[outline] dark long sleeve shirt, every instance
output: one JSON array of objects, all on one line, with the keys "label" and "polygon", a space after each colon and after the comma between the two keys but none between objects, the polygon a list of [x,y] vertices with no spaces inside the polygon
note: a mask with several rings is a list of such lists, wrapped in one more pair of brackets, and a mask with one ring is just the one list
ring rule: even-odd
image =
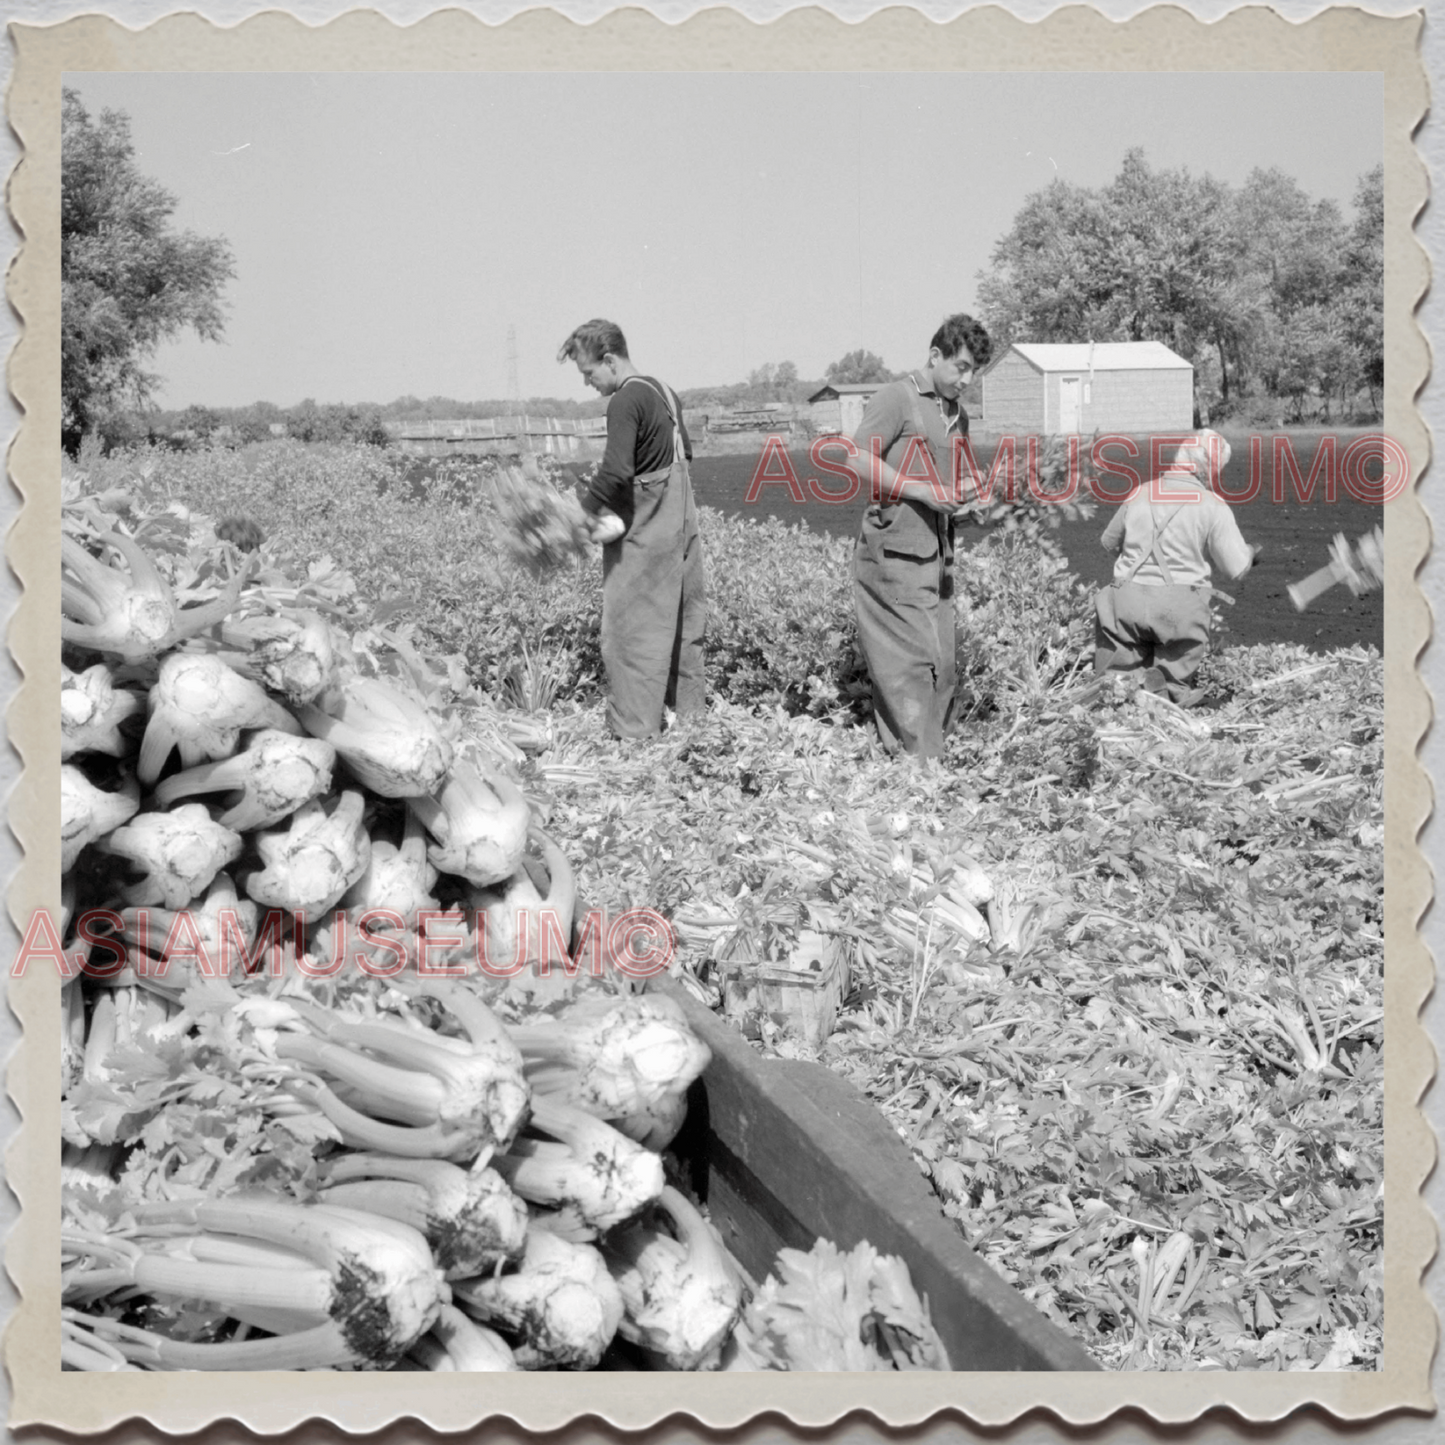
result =
[{"label": "dark long sleeve shirt", "polygon": [[[627,380],[610,398],[607,411],[607,439],[604,457],[581,502],[585,510],[594,514],[606,507],[630,523],[633,512],[632,483],[635,476],[669,468],[673,461],[673,423],[659,383],[655,379],[638,376]],[[679,413],[685,459],[692,460],[691,442]]]}]

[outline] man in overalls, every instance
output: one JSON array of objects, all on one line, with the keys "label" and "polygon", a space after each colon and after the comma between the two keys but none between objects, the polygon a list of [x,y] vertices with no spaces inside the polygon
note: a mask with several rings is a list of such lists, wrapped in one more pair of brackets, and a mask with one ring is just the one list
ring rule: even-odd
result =
[{"label": "man in overalls", "polygon": [[966,314],[949,316],[932,336],[926,366],[880,388],[869,401],[854,439],[859,455],[849,464],[874,498],[864,515],[854,555],[854,597],[860,643],[872,679],[875,723],[883,748],[926,756],[940,756],[955,682],[954,601],[954,518],[962,500],[955,489],[953,439],[967,434],[969,422],[959,396],[976,369],[988,363],[993,346],[984,327]]},{"label": "man in overalls", "polygon": [[1259,550],[1245,543],[1231,509],[1212,484],[1231,457],[1229,442],[1217,432],[1206,431],[1175,447],[1161,474],[1136,490],[1116,511],[1100,541],[1105,550],[1119,552],[1111,584],[1097,592],[1095,673],[1142,671],[1143,687],[1184,706],[1193,706],[1203,695],[1191,685],[1210,645],[1211,558],[1232,582],[1244,578]]},{"label": "man in overalls", "polygon": [[688,466],[691,450],[677,393],[633,367],[622,331],[613,323],[598,318],[579,327],[564,341],[557,360],[574,360],[584,380],[608,400],[606,453],[581,503],[591,517],[590,534],[603,548],[603,601],[601,645],[608,686],[606,714],[609,729],[620,738],[646,738],[662,731],[665,705],[673,707],[679,719],[705,709],[703,639],[706,617],[705,571]]}]

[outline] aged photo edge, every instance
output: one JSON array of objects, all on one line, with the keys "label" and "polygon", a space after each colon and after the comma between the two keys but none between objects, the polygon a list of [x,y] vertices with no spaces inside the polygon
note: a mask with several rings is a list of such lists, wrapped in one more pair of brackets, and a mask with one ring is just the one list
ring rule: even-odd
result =
[{"label": "aged photo edge", "polygon": [[[1386,1252],[1388,1311],[1385,1369],[1306,1382],[1267,1374],[1230,1377],[1133,1375],[1125,1393],[1104,1376],[1028,1377],[981,1375],[923,1379],[753,1378],[747,1406],[724,1376],[651,1376],[642,1388],[622,1376],[554,1378],[544,1402],[518,1379],[501,1383],[483,1413],[461,1388],[429,1388],[424,1403],[409,1376],[270,1376],[265,1404],[249,1400],[244,1376],[168,1380],[163,1404],[143,1378],[110,1381],[102,1394],[58,1370],[57,1224],[44,1207],[58,1189],[55,1001],[59,982],[39,969],[9,983],[10,1003],[26,1030],[7,1082],[24,1122],[7,1155],[7,1175],[23,1209],[5,1259],[23,1299],[4,1336],[14,1425],[47,1424],[87,1434],[136,1417],[179,1433],[225,1417],[270,1434],[318,1417],[358,1431],[410,1418],[447,1431],[501,1417],[538,1430],[590,1415],[631,1430],[679,1415],[727,1428],[771,1410],[803,1426],[822,1426],[861,1410],[890,1426],[918,1423],[946,1410],[993,1427],[1040,1408],[1074,1424],[1093,1423],[1131,1405],[1160,1422],[1183,1422],[1221,1405],[1249,1421],[1276,1420],[1308,1402],[1353,1421],[1396,1409],[1432,1409],[1428,1374],[1438,1327],[1419,1280],[1435,1249],[1435,1225],[1418,1191],[1434,1160],[1435,1142],[1416,1106],[1435,1069],[1418,1013],[1431,987],[1431,960],[1416,927],[1432,896],[1431,874],[1415,841],[1430,810],[1429,781],[1416,756],[1432,707],[1415,663],[1430,634],[1429,613],[1415,579],[1429,546],[1429,523],[1413,489],[1387,509],[1387,889],[1387,1175],[1391,1200]],[[496,28],[456,10],[410,26],[406,68],[525,68],[528,51],[567,26],[565,46],[551,45],[548,68],[715,68],[722,46],[732,68],[867,68],[881,51],[894,68],[935,30],[960,39],[962,56],[993,46],[1003,68],[1127,69],[1184,31],[1197,68],[1228,68],[1219,58],[1249,30],[1251,69],[1287,68],[1305,44],[1311,67],[1362,68],[1365,52],[1386,72],[1387,430],[1405,445],[1417,483],[1428,461],[1428,437],[1414,400],[1428,373],[1428,351],[1413,312],[1428,283],[1428,260],[1412,229],[1426,194],[1426,171],[1410,139],[1427,106],[1418,45],[1423,20],[1335,12],[1297,23],[1259,9],[1205,26],[1174,7],[1157,7],[1128,22],[1106,21],[1080,8],[1029,26],[998,10],[970,13],[942,27],[901,9],[849,27],[820,11],[795,12],[765,28],[715,10],[673,27],[629,11],[582,29],[552,13],[529,12]],[[8,113],[25,153],[10,181],[11,211],[24,239],[7,287],[25,331],[10,360],[10,385],[25,414],[9,463],[23,505],[6,551],[25,592],[9,640],[25,681],[6,717],[26,772],[11,801],[10,823],[26,854],[7,897],[17,931],[56,902],[58,759],[44,704],[59,688],[58,451],[58,285],[56,279],[59,73],[69,69],[260,69],[262,57],[292,69],[383,69],[395,26],[373,14],[350,14],[313,31],[274,11],[225,32],[194,15],[173,17],[134,33],[96,16],[45,27],[11,26],[18,57]],[[1131,30],[1130,64],[1122,66],[1106,47],[1123,30]],[[707,38],[707,65],[688,52]]]}]

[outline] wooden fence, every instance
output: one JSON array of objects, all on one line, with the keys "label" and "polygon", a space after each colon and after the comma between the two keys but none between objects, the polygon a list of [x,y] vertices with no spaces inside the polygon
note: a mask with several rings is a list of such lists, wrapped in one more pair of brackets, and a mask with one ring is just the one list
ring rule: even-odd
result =
[{"label": "wooden fence", "polygon": [[[519,416],[386,423],[397,449],[410,454],[430,456],[471,455],[515,455],[524,449],[568,459],[588,459],[600,456],[606,439],[606,417],[572,418]],[[703,412],[685,409],[684,420],[694,445],[704,444],[709,436],[727,434],[728,443],[738,446],[769,433],[793,434],[800,429],[799,411],[806,413],[807,408],[774,407]]]},{"label": "wooden fence", "polygon": [[605,441],[606,418],[565,419],[525,416],[389,423],[387,427],[400,451],[422,456],[515,454],[523,449],[569,458],[588,456]]}]

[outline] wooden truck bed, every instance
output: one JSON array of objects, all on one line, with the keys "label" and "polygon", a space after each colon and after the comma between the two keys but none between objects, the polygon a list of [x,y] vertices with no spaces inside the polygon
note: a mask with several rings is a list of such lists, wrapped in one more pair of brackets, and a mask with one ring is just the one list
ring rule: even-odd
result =
[{"label": "wooden truck bed", "polygon": [[968,1247],[954,1223],[945,1217],[908,1151],[878,1110],[838,1075],[818,1064],[762,1058],[735,1029],[677,986],[662,978],[652,983],[677,1001],[713,1053],[712,1063],[690,1093],[688,1122],[672,1147],[692,1174],[690,1182],[737,1259],[759,1282],[767,1275],[779,1247],[810,1249],[819,1236],[849,1250],[865,1239],[882,1253],[901,1256],[928,1305],[954,1370],[1093,1370],[1099,1368],[1079,1343],[1029,1304]]}]

